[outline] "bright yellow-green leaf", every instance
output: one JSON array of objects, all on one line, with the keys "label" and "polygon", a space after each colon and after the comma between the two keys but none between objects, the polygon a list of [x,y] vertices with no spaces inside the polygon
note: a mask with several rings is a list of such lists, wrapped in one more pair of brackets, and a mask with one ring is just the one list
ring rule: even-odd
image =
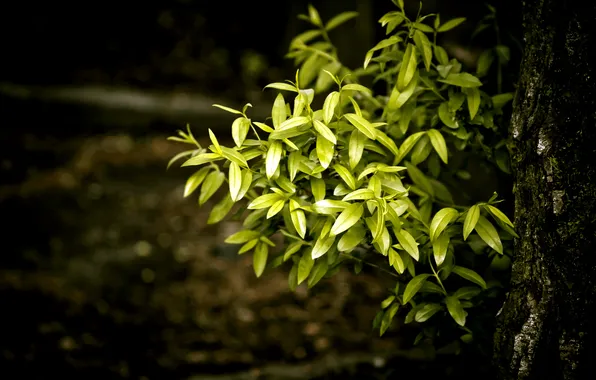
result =
[{"label": "bright yellow-green leaf", "polygon": [[475,226],[475,230],[482,239],[485,242],[492,248],[499,253],[503,255],[503,247],[499,236],[497,231],[490,221],[484,217],[480,215]]},{"label": "bright yellow-green leaf", "polygon": [[358,12],[344,12],[335,16],[328,21],[325,26],[325,31],[329,31],[344,23],[349,20],[358,16]]},{"label": "bright yellow-green leaf", "polygon": [[255,210],[268,208],[272,206],[276,202],[284,198],[278,194],[274,193],[269,193],[260,196],[255,199],[248,205],[248,209],[255,209]]},{"label": "bright yellow-green leaf", "polygon": [[341,200],[343,201],[366,200],[373,199],[375,196],[374,191],[370,189],[358,189],[344,196],[345,197]]},{"label": "bright yellow-green leaf", "polygon": [[323,118],[325,123],[327,124],[331,122],[333,118],[335,109],[338,104],[340,99],[340,95],[338,91],[334,91],[329,93],[325,100],[323,107]]},{"label": "bright yellow-green leaf", "polygon": [[428,129],[427,134],[433,147],[443,162],[446,164],[448,163],[448,153],[446,143],[444,138],[440,131],[436,129]]},{"label": "bright yellow-green leaf", "polygon": [[207,166],[202,168],[189,177],[186,183],[184,191],[184,197],[186,197],[194,192],[200,185],[204,180],[209,172],[212,168]]},{"label": "bright yellow-green leaf", "polygon": [[350,228],[343,234],[338,243],[338,250],[341,252],[348,252],[352,250],[358,246],[363,240],[365,236],[366,230],[360,225],[356,225]]},{"label": "bright yellow-green leaf", "polygon": [[[323,199],[313,204],[313,210],[317,213],[321,214],[332,215],[343,210],[350,205],[350,203],[342,201]],[[312,182],[314,178],[311,178],[311,189],[313,184]],[[324,180],[317,180],[322,181],[324,185]],[[324,195],[324,187],[323,189],[323,197]],[[314,191],[312,196],[315,196]]]},{"label": "bright yellow-green leaf", "polygon": [[250,125],[250,121],[244,117],[240,117],[235,119],[232,125],[232,136],[237,147],[241,146],[246,138]]},{"label": "bright yellow-green leaf", "polygon": [[299,235],[304,239],[305,238],[306,230],[306,218],[303,210],[298,209],[291,212],[291,219],[294,226]]},{"label": "bright yellow-green leaf", "polygon": [[310,273],[307,284],[310,289],[317,284],[327,273],[329,266],[327,260],[320,260],[316,262],[316,263]]},{"label": "bright yellow-green leaf", "polygon": [[243,113],[239,111],[222,105],[216,104],[211,105],[218,108],[219,108],[226,111],[234,114],[238,114],[240,115]]},{"label": "bright yellow-green leaf", "polygon": [[399,230],[395,233],[399,243],[406,252],[413,258],[417,261],[419,260],[419,251],[418,244],[411,234],[404,229]]},{"label": "bright yellow-green leaf", "polygon": [[434,48],[434,53],[437,60],[440,64],[441,65],[446,65],[449,63],[449,59],[447,53],[443,47],[435,45]]},{"label": "bright yellow-green leaf", "polygon": [[448,21],[442,24],[437,30],[439,33],[448,31],[456,27],[462,23],[467,19],[465,18],[456,18]]},{"label": "bright yellow-green leaf", "polygon": [[488,211],[495,217],[504,223],[508,225],[513,228],[514,226],[510,219],[501,211],[497,208],[491,205],[484,205],[487,211]]},{"label": "bright yellow-green leaf", "polygon": [[474,119],[479,108],[481,99],[480,95],[480,91],[476,88],[470,88],[466,90],[468,110],[469,108],[470,119]]},{"label": "bright yellow-green leaf", "polygon": [[361,132],[357,129],[354,129],[350,135],[349,144],[349,158],[350,168],[354,169],[359,162],[361,158],[363,153],[366,136]]},{"label": "bright yellow-green leaf", "polygon": [[272,83],[264,87],[267,88],[271,88],[281,90],[296,92],[298,92],[298,90],[295,86],[285,83],[277,82],[279,83]]},{"label": "bright yellow-green leaf", "polygon": [[240,255],[249,251],[253,249],[260,240],[258,239],[252,239],[246,243],[239,249],[238,254]]},{"label": "bright yellow-green leaf", "polygon": [[415,317],[415,321],[419,323],[422,323],[426,321],[443,308],[440,304],[432,303],[428,303],[430,304],[425,304],[418,310],[417,311]]},{"label": "bright yellow-green leaf", "polygon": [[319,27],[323,27],[323,25],[321,19],[317,10],[310,4],[308,5],[309,17],[310,21],[315,25]]},{"label": "bright yellow-green leaf", "polygon": [[222,157],[221,155],[216,153],[202,153],[192,157],[186,161],[181,165],[182,167],[191,166],[197,166],[201,165],[205,163],[212,162],[223,158]]},{"label": "bright yellow-green leaf", "polygon": [[310,181],[311,189],[314,198],[316,202],[321,201],[325,198],[325,181],[322,179],[311,177]]},{"label": "bright yellow-green leaf", "polygon": [[316,142],[316,150],[317,156],[321,165],[325,169],[327,169],[331,162],[333,158],[334,152],[334,144],[322,136],[318,136]]},{"label": "bright yellow-green leaf", "polygon": [[301,126],[308,123],[310,121],[308,117],[304,116],[299,116],[297,117],[293,117],[281,123],[278,129],[281,130],[289,129]]},{"label": "bright yellow-green leaf", "polygon": [[241,230],[231,235],[227,238],[225,239],[225,243],[232,244],[242,244],[254,239],[256,239],[260,237],[260,233],[256,231],[250,230]]},{"label": "bright yellow-green leaf", "polygon": [[427,71],[430,70],[430,66],[432,59],[432,53],[431,44],[428,38],[424,33],[417,29],[414,33],[414,40],[417,47],[421,54]]},{"label": "bright yellow-green leaf", "polygon": [[469,235],[474,229],[479,219],[480,215],[480,210],[477,205],[473,205],[467,212],[463,227],[463,237],[465,241]]},{"label": "bright yellow-green leaf", "polygon": [[402,144],[399,149],[399,153],[396,157],[394,161],[394,165],[399,163],[410,151],[422,136],[426,135],[426,132],[417,132],[407,137]]},{"label": "bright yellow-green leaf", "polygon": [[444,102],[442,103],[441,103],[438,109],[438,114],[440,119],[444,124],[450,128],[457,129],[459,126],[456,120],[455,119],[455,113],[450,111],[449,108],[448,102]]},{"label": "bright yellow-green leaf", "polygon": [[289,154],[287,167],[288,165],[288,171],[290,176],[290,180],[293,182],[298,171],[299,165],[302,160],[306,158],[305,157],[301,155],[300,151],[296,151]]},{"label": "bright yellow-green leaf", "polygon": [[214,206],[210,213],[208,217],[207,224],[214,224],[220,222],[229,212],[233,206],[234,202],[228,193],[224,198]]},{"label": "bright yellow-green leaf", "polygon": [[463,308],[459,299],[452,296],[450,296],[445,299],[448,311],[456,323],[461,326],[465,325],[467,313]]},{"label": "bright yellow-green leaf", "polygon": [[365,119],[361,116],[352,113],[348,113],[343,116],[355,127],[367,137],[370,139],[376,139],[376,130],[369,121]]},{"label": "bright yellow-green leaf", "polygon": [[432,243],[433,251],[434,258],[437,265],[441,265],[445,259],[447,251],[450,241],[449,236],[443,233],[436,237]]},{"label": "bright yellow-green leaf", "polygon": [[259,243],[256,247],[253,256],[253,267],[256,277],[260,277],[264,271],[267,262],[268,254],[269,249],[267,245],[263,243]]},{"label": "bright yellow-green leaf", "polygon": [[331,229],[330,235],[337,235],[345,231],[351,227],[359,221],[364,211],[362,204],[356,203],[352,204],[345,209],[341,213],[336,220]]},{"label": "bright yellow-green leaf", "polygon": [[334,145],[337,144],[337,140],[335,136],[331,130],[322,122],[319,120],[314,120],[313,124],[316,131],[322,136]]},{"label": "bright yellow-green leaf", "polygon": [[208,133],[211,141],[217,153],[221,154],[221,148],[219,143],[215,135],[210,128],[209,130],[208,128]]},{"label": "bright yellow-green leaf", "polygon": [[227,159],[232,162],[234,162],[241,166],[246,167],[248,167],[248,164],[244,156],[239,152],[231,148],[225,147],[226,146],[221,146],[221,152],[223,156]]},{"label": "bright yellow-green leaf", "polygon": [[259,122],[251,122],[260,129],[268,133],[272,133],[274,130],[274,129],[263,123]]},{"label": "bright yellow-green leaf", "polygon": [[242,199],[248,191],[250,189],[252,182],[252,172],[249,170],[243,170],[242,173],[242,180],[240,190],[234,200],[236,202]]},{"label": "bright yellow-green leaf", "polygon": [[414,74],[412,79],[403,91],[399,93],[393,105],[396,108],[400,108],[409,100],[416,90],[419,78],[419,73],[417,68],[415,68]]},{"label": "bright yellow-green leaf", "polygon": [[333,166],[334,170],[336,171],[345,183],[353,190],[356,188],[356,181],[352,174],[348,169],[343,166],[339,164],[337,164]]},{"label": "bright yellow-green leaf", "polygon": [[474,271],[470,269],[463,267],[455,265],[452,269],[452,273],[454,273],[469,281],[479,285],[482,289],[486,289],[487,287],[486,283],[483,278]]},{"label": "bright yellow-green leaf", "polygon": [[427,136],[423,136],[414,147],[411,152],[411,163],[415,166],[425,161],[428,157],[432,151],[432,144],[430,144],[430,138]]},{"label": "bright yellow-green leaf", "polygon": [[335,241],[335,236],[327,236],[321,235],[317,240],[312,250],[311,256],[313,260],[318,258],[322,256],[329,251],[329,250],[333,245]]},{"label": "bright yellow-green leaf", "polygon": [[284,262],[288,260],[291,256],[300,251],[300,250],[304,244],[304,242],[299,240],[295,241],[289,245],[284,253],[283,260]]},{"label": "bright yellow-green leaf", "polygon": [[389,248],[388,253],[389,261],[391,266],[395,268],[395,269],[399,274],[403,274],[405,270],[406,269],[405,264],[401,257],[393,248]]},{"label": "bright yellow-green leaf", "polygon": [[408,85],[413,78],[417,68],[417,62],[416,53],[414,47],[411,43],[408,43],[405,51],[401,67],[398,75],[397,82],[397,88],[400,92],[404,90]]},{"label": "bright yellow-green leaf", "polygon": [[242,175],[241,170],[238,164],[232,161],[229,168],[229,187],[230,193],[232,200],[236,200],[240,191],[242,183]]},{"label": "bright yellow-green leaf", "polygon": [[429,235],[431,240],[435,240],[444,230],[448,225],[450,223],[456,219],[459,215],[458,211],[452,208],[443,208],[436,213],[431,222],[430,227],[430,233]]},{"label": "bright yellow-green leaf", "polygon": [[438,81],[460,87],[465,88],[469,88],[482,86],[481,82],[478,78],[471,74],[467,73],[451,73],[444,79],[438,79]]},{"label": "bright yellow-green leaf", "polygon": [[217,171],[213,171],[207,175],[202,187],[201,186],[201,191],[199,197],[199,205],[203,205],[206,201],[210,199],[221,186],[225,179],[225,174],[221,172]]},{"label": "bright yellow-green leaf", "polygon": [[403,304],[408,303],[418,292],[422,287],[430,275],[431,274],[420,274],[411,279],[407,285],[404,291],[403,296]]},{"label": "bright yellow-green leaf", "polygon": [[286,106],[285,101],[283,96],[280,92],[276,98],[273,105],[272,112],[272,121],[274,128],[278,128],[286,119],[287,116],[286,111]]},{"label": "bright yellow-green leaf", "polygon": [[275,173],[279,165],[281,158],[283,150],[282,143],[278,141],[272,141],[267,152],[266,161],[266,174],[268,178],[271,178]]},{"label": "bright yellow-green leaf", "polygon": [[364,94],[372,95],[372,91],[368,88],[362,85],[358,84],[347,84],[343,86],[342,86],[341,90],[344,91],[356,91],[366,93]]},{"label": "bright yellow-green leaf", "polygon": [[281,199],[281,200],[276,201],[268,210],[266,218],[268,219],[274,216],[280,212],[283,208],[285,203],[285,200]]},{"label": "bright yellow-green leaf", "polygon": [[383,145],[392,153],[396,156],[400,155],[399,154],[398,149],[393,139],[380,130],[376,130],[375,135],[376,133],[376,139]]}]

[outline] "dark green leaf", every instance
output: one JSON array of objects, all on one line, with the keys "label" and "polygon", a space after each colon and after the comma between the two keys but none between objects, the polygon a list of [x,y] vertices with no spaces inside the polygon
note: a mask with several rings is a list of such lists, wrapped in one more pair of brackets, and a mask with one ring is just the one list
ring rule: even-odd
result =
[{"label": "dark green leaf", "polygon": [[393,319],[399,308],[399,305],[395,302],[385,313],[381,322],[380,331],[380,336],[382,336],[387,330],[390,326],[393,320]]}]

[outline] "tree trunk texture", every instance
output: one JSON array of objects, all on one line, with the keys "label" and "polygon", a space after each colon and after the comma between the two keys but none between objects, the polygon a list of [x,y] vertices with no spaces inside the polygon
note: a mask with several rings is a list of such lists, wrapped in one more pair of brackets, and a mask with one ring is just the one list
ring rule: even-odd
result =
[{"label": "tree trunk texture", "polygon": [[495,339],[495,363],[501,379],[592,379],[596,369],[594,339],[596,280],[596,162],[596,58],[596,35],[593,30],[596,19],[596,5],[592,2],[549,0],[527,0],[523,3],[525,48],[510,130],[515,202],[516,226],[520,238],[516,240],[510,292],[499,316]]}]

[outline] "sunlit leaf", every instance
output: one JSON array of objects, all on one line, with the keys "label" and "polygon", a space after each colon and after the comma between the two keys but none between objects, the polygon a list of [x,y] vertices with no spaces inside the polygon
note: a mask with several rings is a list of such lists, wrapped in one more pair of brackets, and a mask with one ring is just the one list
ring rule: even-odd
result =
[{"label": "sunlit leaf", "polygon": [[382,319],[380,329],[380,336],[382,336],[387,330],[390,326],[399,308],[399,304],[395,303],[387,310],[386,310]]},{"label": "sunlit leaf", "polygon": [[335,16],[328,21],[325,26],[325,30],[329,31],[344,23],[349,20],[358,16],[358,12],[344,12]]},{"label": "sunlit leaf", "polygon": [[458,298],[451,296],[445,298],[445,300],[448,310],[450,314],[456,323],[461,326],[465,325],[467,313],[463,308]]},{"label": "sunlit leaf", "polygon": [[296,92],[299,92],[297,88],[294,86],[286,83],[282,83],[281,82],[277,83],[272,83],[264,87],[267,88],[271,88],[281,90]]},{"label": "sunlit leaf", "polygon": [[333,118],[335,109],[338,104],[340,99],[340,95],[338,91],[334,91],[329,93],[325,100],[323,107],[323,118],[325,123],[327,124],[331,122]]},{"label": "sunlit leaf", "polygon": [[317,156],[322,167],[327,169],[330,164],[334,154],[334,144],[322,136],[318,136],[316,142],[316,148]]},{"label": "sunlit leaf", "polygon": [[219,203],[214,206],[208,217],[207,224],[214,224],[219,222],[224,219],[224,218],[229,212],[232,208],[234,204],[233,200],[228,193]]},{"label": "sunlit leaf", "polygon": [[448,153],[446,143],[444,138],[440,131],[436,129],[428,129],[427,134],[433,147],[443,162],[446,164],[448,163]]},{"label": "sunlit leaf", "polygon": [[256,247],[253,256],[253,267],[256,277],[260,277],[264,271],[267,262],[268,254],[269,249],[267,245],[263,243],[259,243]]},{"label": "sunlit leaf", "polygon": [[482,289],[486,289],[487,287],[486,283],[482,277],[474,271],[470,269],[456,265],[453,267],[451,272],[456,274],[469,281],[479,285]]},{"label": "sunlit leaf", "polygon": [[319,120],[314,120],[313,125],[316,131],[323,137],[333,144],[337,144],[337,140],[335,136],[331,130],[322,122]]},{"label": "sunlit leaf", "polygon": [[205,179],[207,175],[212,168],[210,167],[203,167],[188,178],[185,185],[184,193],[184,197],[186,197],[193,193],[201,184]]},{"label": "sunlit leaf", "polygon": [[479,219],[480,215],[480,208],[476,205],[472,205],[466,213],[466,217],[464,221],[463,230],[463,237],[465,241],[469,235],[474,229]]},{"label": "sunlit leaf", "polygon": [[367,137],[374,140],[376,137],[376,130],[369,121],[365,119],[361,116],[352,113],[348,113],[343,116],[355,127]]},{"label": "sunlit leaf", "polygon": [[430,303],[428,304],[424,304],[424,306],[418,310],[417,311],[414,319],[415,319],[416,322],[421,323],[425,322],[438,312],[442,310],[443,307],[439,304],[434,303]]},{"label": "sunlit leaf", "polygon": [[444,233],[442,233],[432,241],[433,254],[435,261],[437,265],[441,265],[444,261],[446,256],[448,247],[450,242],[450,239],[448,235]]},{"label": "sunlit leaf", "polygon": [[306,219],[305,215],[303,211],[298,209],[291,212],[291,219],[294,226],[299,235],[304,239],[305,238],[306,230]]},{"label": "sunlit leaf", "polygon": [[475,230],[482,239],[484,241],[492,248],[499,253],[503,255],[503,247],[499,236],[497,231],[490,221],[481,215],[480,214],[475,226]]},{"label": "sunlit leaf", "polygon": [[407,231],[403,229],[400,230],[395,233],[399,243],[406,252],[413,258],[417,261],[419,260],[419,251],[418,244],[411,234]]},{"label": "sunlit leaf", "polygon": [[407,285],[404,291],[403,296],[403,303],[406,304],[416,295],[430,275],[431,274],[421,274],[412,278]]},{"label": "sunlit leaf", "polygon": [[221,186],[225,180],[225,173],[218,171],[213,171],[207,175],[201,188],[201,191],[199,197],[199,205],[202,205],[210,199]]},{"label": "sunlit leaf", "polygon": [[443,208],[436,213],[431,222],[430,227],[430,239],[433,240],[436,238],[444,231],[448,224],[455,220],[459,216],[459,212],[452,208]]},{"label": "sunlit leaf", "polygon": [[448,21],[442,24],[437,30],[439,33],[448,31],[456,27],[462,23],[466,21],[466,18],[456,18]]},{"label": "sunlit leaf", "polygon": [[272,141],[267,152],[266,161],[266,174],[268,178],[271,178],[275,173],[279,165],[283,151],[282,143],[278,141]]},{"label": "sunlit leaf", "polygon": [[313,260],[318,258],[322,256],[330,250],[335,241],[335,236],[329,236],[321,235],[317,240],[312,250],[311,256]]},{"label": "sunlit leaf", "polygon": [[352,204],[342,211],[336,220],[331,229],[330,235],[337,235],[347,230],[359,221],[364,211],[362,204],[356,203]]}]

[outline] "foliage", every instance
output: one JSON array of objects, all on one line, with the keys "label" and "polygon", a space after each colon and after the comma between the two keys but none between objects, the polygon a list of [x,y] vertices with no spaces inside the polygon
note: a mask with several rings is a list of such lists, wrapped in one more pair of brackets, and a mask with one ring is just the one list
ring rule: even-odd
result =
[{"label": "foliage", "polygon": [[[237,203],[243,205],[237,213],[248,212],[243,223],[245,229],[227,238],[227,243],[240,245],[239,254],[252,252],[255,275],[260,277],[267,268],[290,262],[289,285],[293,290],[304,281],[311,287],[348,264],[358,273],[366,263],[379,267],[397,278],[373,324],[383,335],[397,314],[405,317],[405,324],[415,321],[426,325],[435,320],[451,321],[449,329],[460,329],[461,341],[471,341],[473,331],[467,327],[468,311],[481,304],[500,286],[490,270],[507,268],[514,225],[497,207],[496,194],[488,200],[467,206],[456,205],[453,194],[461,188],[447,185],[444,179],[470,176],[450,164],[450,158],[459,154],[482,155],[507,171],[507,160],[501,129],[503,107],[512,97],[511,93],[490,95],[481,90],[492,62],[482,61],[473,75],[436,43],[437,35],[464,23],[462,17],[444,22],[435,14],[409,19],[403,9],[403,1],[395,1],[398,8],[379,19],[388,36],[367,52],[362,69],[351,70],[341,64],[327,33],[357,15],[353,12],[342,13],[324,24],[315,8],[309,6],[309,14],[300,16],[314,27],[293,39],[288,56],[300,67],[294,82],[272,83],[265,88],[279,91],[272,106],[271,117],[264,122],[251,120],[247,113],[250,103],[240,110],[214,105],[237,116],[231,126],[234,147],[225,147],[210,130],[211,146],[203,148],[189,131],[171,139],[194,145],[194,149],[179,154],[169,164],[185,156],[184,166],[201,167],[186,181],[185,197],[199,189],[199,205],[204,205],[226,182],[229,190],[210,212],[209,223],[222,221]],[[282,234],[286,251],[274,256],[272,236]],[[371,82],[387,91],[374,91],[362,83]],[[417,339],[429,336],[427,328]]]}]

